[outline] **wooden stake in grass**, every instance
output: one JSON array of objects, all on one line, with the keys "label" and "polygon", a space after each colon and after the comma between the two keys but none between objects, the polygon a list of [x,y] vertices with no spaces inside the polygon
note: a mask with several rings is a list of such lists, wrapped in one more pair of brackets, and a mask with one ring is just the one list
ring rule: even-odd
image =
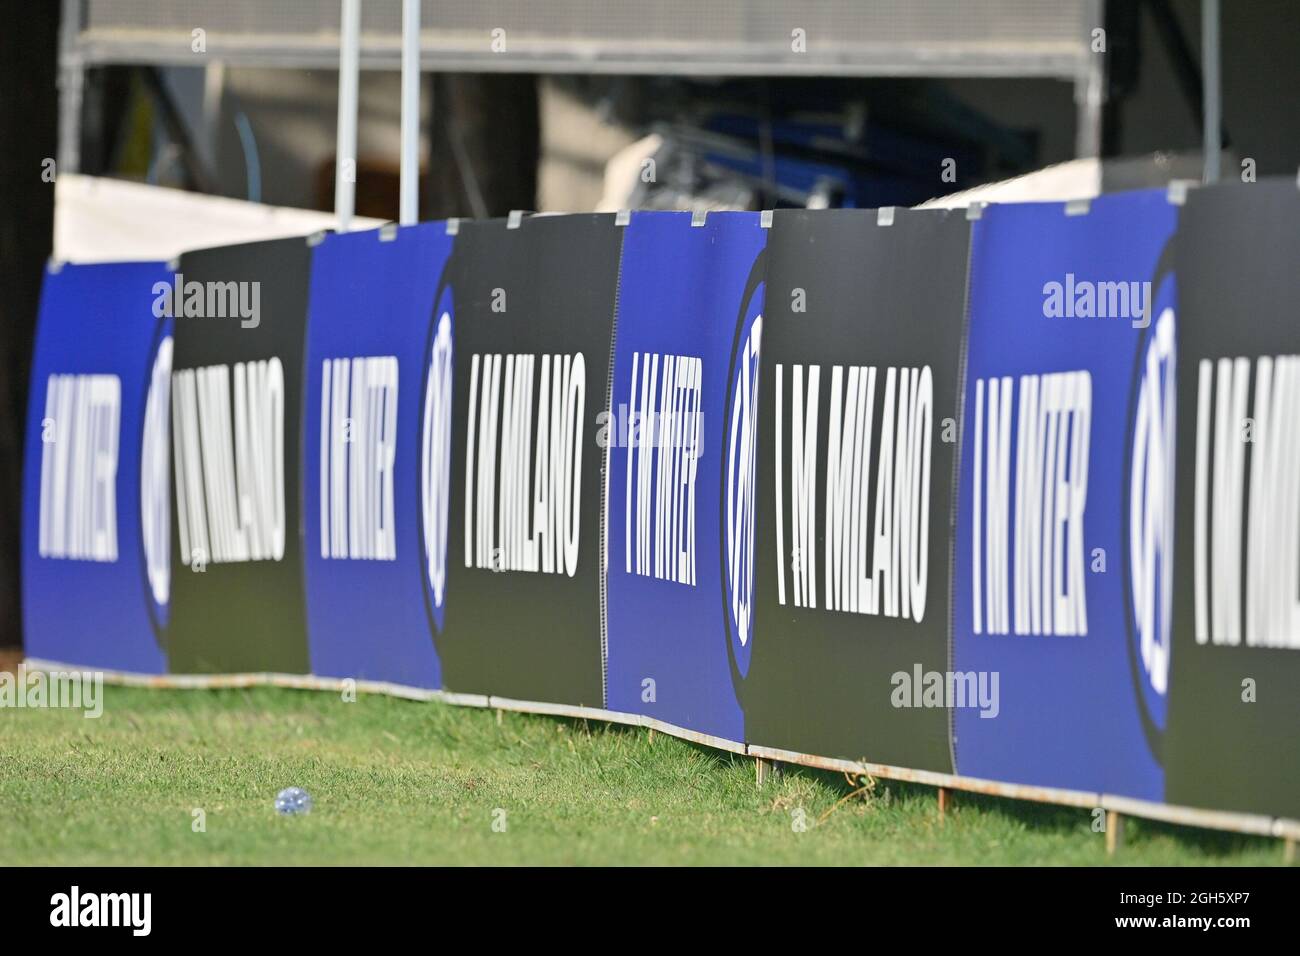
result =
[{"label": "wooden stake in grass", "polygon": [[1115,855],[1123,841],[1124,819],[1117,811],[1107,811],[1106,818],[1106,852],[1109,857]]}]

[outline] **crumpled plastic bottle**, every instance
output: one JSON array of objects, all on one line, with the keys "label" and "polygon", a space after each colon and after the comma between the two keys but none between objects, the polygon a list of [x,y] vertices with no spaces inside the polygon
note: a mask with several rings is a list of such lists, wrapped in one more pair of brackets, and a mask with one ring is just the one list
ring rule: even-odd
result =
[{"label": "crumpled plastic bottle", "polygon": [[275,807],[277,812],[283,815],[297,815],[310,813],[312,806],[312,799],[309,793],[300,787],[289,787],[279,792],[275,801]]}]

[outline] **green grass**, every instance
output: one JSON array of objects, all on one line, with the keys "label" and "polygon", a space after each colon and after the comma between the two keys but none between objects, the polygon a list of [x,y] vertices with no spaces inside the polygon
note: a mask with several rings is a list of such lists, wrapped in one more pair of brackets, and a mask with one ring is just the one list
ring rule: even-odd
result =
[{"label": "green grass", "polygon": [[[0,711],[0,864],[1099,864],[1107,862],[1102,835],[1092,832],[1089,812],[960,794],[941,825],[932,788],[880,781],[859,797],[843,776],[791,767],[758,791],[751,761],[639,729],[537,716],[497,712],[363,695],[353,704],[333,694],[261,688],[247,691],[162,691],[108,687],[100,720],[65,710]],[[1140,864],[1272,864],[1282,860],[1278,842],[1130,820],[1118,862]],[[305,786],[316,805],[307,817],[279,818],[272,807],[279,788]],[[206,832],[193,832],[194,808],[206,813]],[[496,809],[505,810],[506,832],[492,829]],[[803,833],[791,826],[800,810],[809,824]]]}]

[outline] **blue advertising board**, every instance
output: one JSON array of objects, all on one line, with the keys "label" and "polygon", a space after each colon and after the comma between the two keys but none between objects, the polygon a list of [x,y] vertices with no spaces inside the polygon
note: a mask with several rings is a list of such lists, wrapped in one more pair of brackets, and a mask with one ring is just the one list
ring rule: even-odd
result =
[{"label": "blue advertising board", "polygon": [[441,687],[441,670],[434,642],[446,605],[447,515],[450,468],[450,395],[455,311],[443,271],[454,242],[441,222],[402,228],[391,235],[374,231],[328,236],[313,250],[306,354],[303,509],[308,632],[314,674],[389,682],[426,689]]},{"label": "blue advertising board", "polygon": [[968,345],[955,551],[953,672],[996,676],[1000,702],[993,711],[957,707],[953,721],[957,773],[971,777],[1154,799],[1163,797],[1162,740],[1168,690],[1174,361],[1176,325],[1170,243],[1179,216],[1163,190],[1106,196],[1080,207],[1051,203],[992,207],[975,223],[970,274]]},{"label": "blue advertising board", "polygon": [[[748,348],[756,321],[761,326],[764,231],[758,213],[713,213],[695,226],[689,213],[634,212],[625,231],[620,272],[612,400],[603,434],[607,452],[607,701],[611,710],[642,714],[688,729],[737,742],[744,740],[744,718],[734,690],[732,668],[737,666],[726,621],[738,605],[747,620],[750,596],[733,592],[724,573],[728,540],[752,531],[752,520],[729,521],[723,470],[742,468],[752,477],[754,452],[726,439],[742,431],[725,425],[734,416],[750,417],[758,388],[732,389],[734,372],[756,368],[757,356],[735,365],[733,355]],[[742,656],[750,646],[747,637],[736,646]]]},{"label": "blue advertising board", "polygon": [[169,394],[172,351],[171,320],[157,305],[157,288],[168,288],[173,274],[163,262],[53,266],[46,272],[33,362],[23,477],[22,570],[25,650],[29,658],[154,675],[165,671],[164,639],[170,596]]}]

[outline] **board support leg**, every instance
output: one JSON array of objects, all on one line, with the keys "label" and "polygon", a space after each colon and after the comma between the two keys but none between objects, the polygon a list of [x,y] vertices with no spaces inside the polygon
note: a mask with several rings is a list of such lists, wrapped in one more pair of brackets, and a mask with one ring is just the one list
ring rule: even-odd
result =
[{"label": "board support leg", "polygon": [[760,757],[755,757],[756,777],[756,786],[761,789],[766,783],[773,772],[773,762]]},{"label": "board support leg", "polygon": [[1123,842],[1124,828],[1124,817],[1114,810],[1108,810],[1106,816],[1106,852],[1108,856],[1114,856]]},{"label": "board support leg", "polygon": [[1283,857],[1285,865],[1294,865],[1297,861],[1297,838],[1289,837],[1284,840]]},{"label": "board support leg", "polygon": [[945,821],[948,805],[951,796],[948,788],[940,787],[937,790],[938,816],[941,826]]},{"label": "board support leg", "polygon": [[648,742],[653,744],[656,736],[656,731],[654,727],[650,727],[648,730]]}]

